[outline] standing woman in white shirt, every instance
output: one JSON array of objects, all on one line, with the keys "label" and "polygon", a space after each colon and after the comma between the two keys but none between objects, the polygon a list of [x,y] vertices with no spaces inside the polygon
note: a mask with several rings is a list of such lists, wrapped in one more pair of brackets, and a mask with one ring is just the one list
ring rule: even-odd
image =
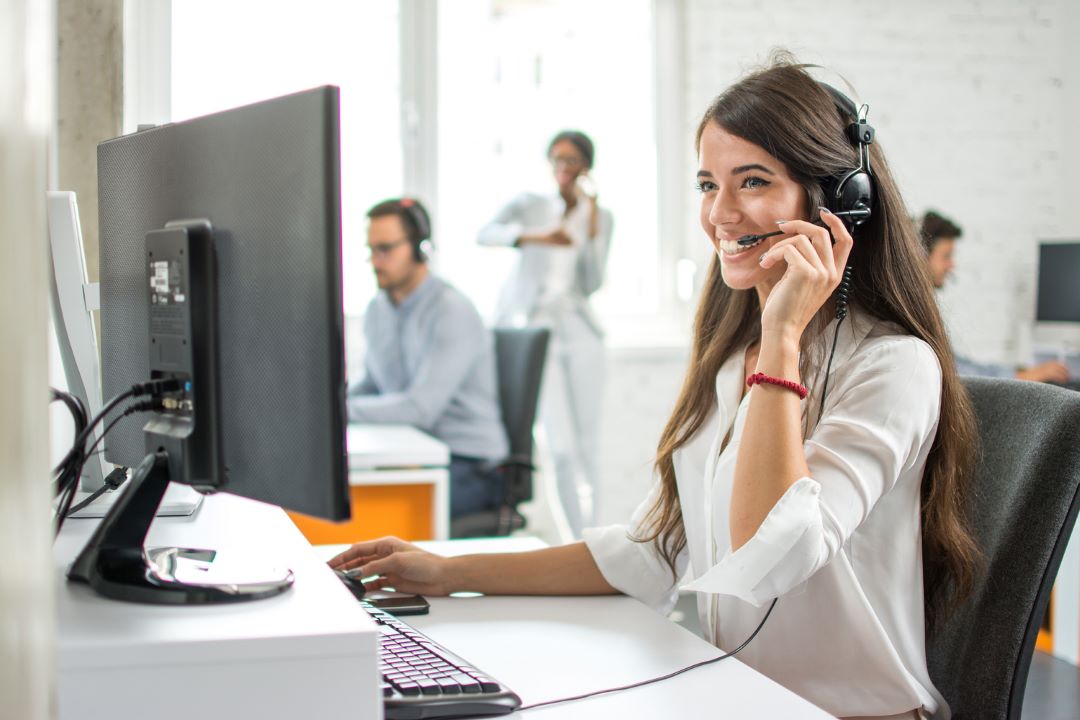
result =
[{"label": "standing woman in white shirt", "polygon": [[[495,320],[497,326],[548,327],[552,333],[543,380],[540,417],[553,456],[560,500],[575,539],[596,515],[598,478],[599,431],[604,371],[603,331],[588,298],[602,286],[613,224],[611,212],[599,206],[589,172],[593,166],[595,151],[591,139],[580,131],[568,130],[558,133],[548,145],[548,156],[558,191],[552,194],[523,193],[515,198],[478,232],[480,245],[518,248],[518,262],[501,293]],[[589,500],[583,509],[582,490]]]},{"label": "standing woman in white shirt", "polygon": [[[523,554],[440,558],[394,538],[358,544],[331,562],[337,567],[356,567],[401,591],[437,594],[463,590],[513,594],[627,593],[667,613],[680,587],[696,592],[705,636],[727,652],[761,630],[739,655],[740,659],[824,709],[842,718],[948,718],[948,707],[928,676],[924,638],[929,626],[970,590],[978,553],[964,521],[966,484],[973,470],[975,430],[970,404],[958,379],[917,236],[872,130],[859,120],[857,107],[782,54],[768,67],[733,85],[708,108],[697,132],[702,226],[716,253],[698,310],[690,368],[657,450],[657,482],[628,525],[586,530],[584,542]],[[870,216],[851,233],[838,216],[819,207],[857,209],[859,204],[827,197],[853,170],[871,173]],[[850,312],[838,322],[839,288],[846,265],[851,266]],[[747,244],[738,240],[780,229],[780,234]]]}]

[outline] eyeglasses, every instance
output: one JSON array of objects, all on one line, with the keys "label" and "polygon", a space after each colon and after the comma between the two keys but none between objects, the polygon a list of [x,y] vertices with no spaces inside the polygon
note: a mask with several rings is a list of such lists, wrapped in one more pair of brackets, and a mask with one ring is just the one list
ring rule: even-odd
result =
[{"label": "eyeglasses", "polygon": [[560,155],[549,157],[549,161],[552,166],[557,168],[561,165],[569,169],[577,169],[582,167],[586,164],[583,159],[575,156]]},{"label": "eyeglasses", "polygon": [[391,253],[399,246],[409,241],[406,237],[395,241],[368,245],[368,258],[369,260],[375,257],[386,257]]}]

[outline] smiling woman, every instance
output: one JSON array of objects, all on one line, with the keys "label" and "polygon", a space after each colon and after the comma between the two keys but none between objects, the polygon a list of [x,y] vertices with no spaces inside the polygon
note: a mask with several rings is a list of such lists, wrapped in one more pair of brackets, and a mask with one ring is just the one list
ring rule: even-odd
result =
[{"label": "smiling woman", "polygon": [[[838,716],[908,717],[944,706],[927,673],[922,645],[924,626],[922,585],[924,556],[931,621],[945,610],[950,587],[961,597],[970,583],[976,551],[966,529],[962,499],[972,460],[973,427],[969,403],[958,381],[919,246],[879,144],[852,144],[859,118],[789,59],[779,56],[772,67],[748,77],[721,95],[706,112],[697,134],[702,227],[717,252],[698,311],[690,371],[659,445],[657,464],[661,479],[636,522],[638,537],[660,556],[674,579],[691,567],[703,627],[722,648],[750,634],[761,618],[758,606],[782,597],[771,631],[785,643],[757,642],[743,654],[744,660]],[[874,169],[869,219],[852,237],[844,223],[826,209],[826,189],[871,163]],[[847,264],[855,280],[855,306],[843,334],[833,293]],[[857,636],[858,653],[838,654],[829,638]],[[747,235],[766,235],[752,249],[737,242]],[[613,534],[600,553],[622,554]],[[853,697],[851,686],[875,689],[862,698]],[[810,385],[810,401],[789,391]],[[605,574],[619,589],[644,588],[628,578],[624,587]],[[812,660],[829,646],[830,659]],[[705,513],[686,512],[704,503]]]},{"label": "smiling woman", "polygon": [[[716,253],[698,310],[689,370],[657,450],[657,481],[627,524],[584,530],[584,542],[530,553],[440,558],[394,538],[358,543],[331,562],[337,568],[362,567],[374,586],[434,594],[464,590],[512,594],[628,594],[666,613],[681,590],[697,592],[699,616],[707,639],[839,718],[917,719],[926,714],[948,717],[947,706],[928,675],[924,645],[927,624],[948,610],[945,600],[965,595],[977,553],[966,528],[963,508],[972,459],[973,422],[969,403],[959,383],[916,236],[879,146],[863,134],[858,109],[842,103],[790,58],[783,57],[732,86],[709,107],[697,133],[702,226]],[[845,180],[873,167],[873,177],[858,180],[854,201],[867,203],[850,226],[822,206],[844,195]],[[737,246],[739,237],[782,230],[748,251]],[[851,308],[835,290],[853,275]],[[924,617],[924,557],[927,600],[931,618]]]}]

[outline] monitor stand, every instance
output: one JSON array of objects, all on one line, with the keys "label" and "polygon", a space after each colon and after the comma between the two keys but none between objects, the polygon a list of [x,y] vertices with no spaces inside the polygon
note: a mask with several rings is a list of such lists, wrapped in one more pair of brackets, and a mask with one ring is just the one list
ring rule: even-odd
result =
[{"label": "monitor stand", "polygon": [[168,452],[160,450],[146,456],[134,472],[127,489],[104,518],[68,572],[69,580],[86,583],[103,596],[118,600],[157,604],[205,604],[238,602],[271,597],[287,590],[293,584],[293,573],[285,568],[270,568],[258,575],[246,564],[232,568],[222,566],[214,550],[171,547],[144,549],[145,538],[170,481]]}]

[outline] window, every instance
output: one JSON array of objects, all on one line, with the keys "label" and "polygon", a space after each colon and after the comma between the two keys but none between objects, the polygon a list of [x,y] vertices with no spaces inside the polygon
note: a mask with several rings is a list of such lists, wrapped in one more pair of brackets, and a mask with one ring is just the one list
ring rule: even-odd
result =
[{"label": "window", "polygon": [[128,122],[161,119],[179,120],[323,84],[341,86],[343,257],[346,315],[357,319],[376,290],[364,250],[366,209],[379,200],[404,193],[415,194],[430,206],[435,220],[436,269],[472,297],[483,314],[490,316],[514,259],[514,251],[477,246],[476,234],[503,204],[522,191],[555,192],[545,146],[557,130],[576,127],[591,135],[598,149],[594,175],[602,204],[613,212],[615,223],[605,285],[592,300],[609,329],[609,342],[645,344],[681,342],[697,271],[697,242],[688,242],[687,202],[693,202],[683,119],[683,14],[679,5],[658,0],[628,0],[617,4],[596,0],[382,0],[375,2],[331,0],[271,5],[257,0],[148,2],[131,5],[129,43],[133,97]]},{"label": "window", "polygon": [[326,84],[341,87],[341,166],[344,297],[346,314],[360,315],[376,288],[366,260],[366,209],[377,201],[403,192],[400,121],[398,3],[391,1],[314,0],[276,7],[292,8],[288,11],[272,11],[262,0],[184,0],[172,3],[171,32],[171,119],[181,120]]}]

